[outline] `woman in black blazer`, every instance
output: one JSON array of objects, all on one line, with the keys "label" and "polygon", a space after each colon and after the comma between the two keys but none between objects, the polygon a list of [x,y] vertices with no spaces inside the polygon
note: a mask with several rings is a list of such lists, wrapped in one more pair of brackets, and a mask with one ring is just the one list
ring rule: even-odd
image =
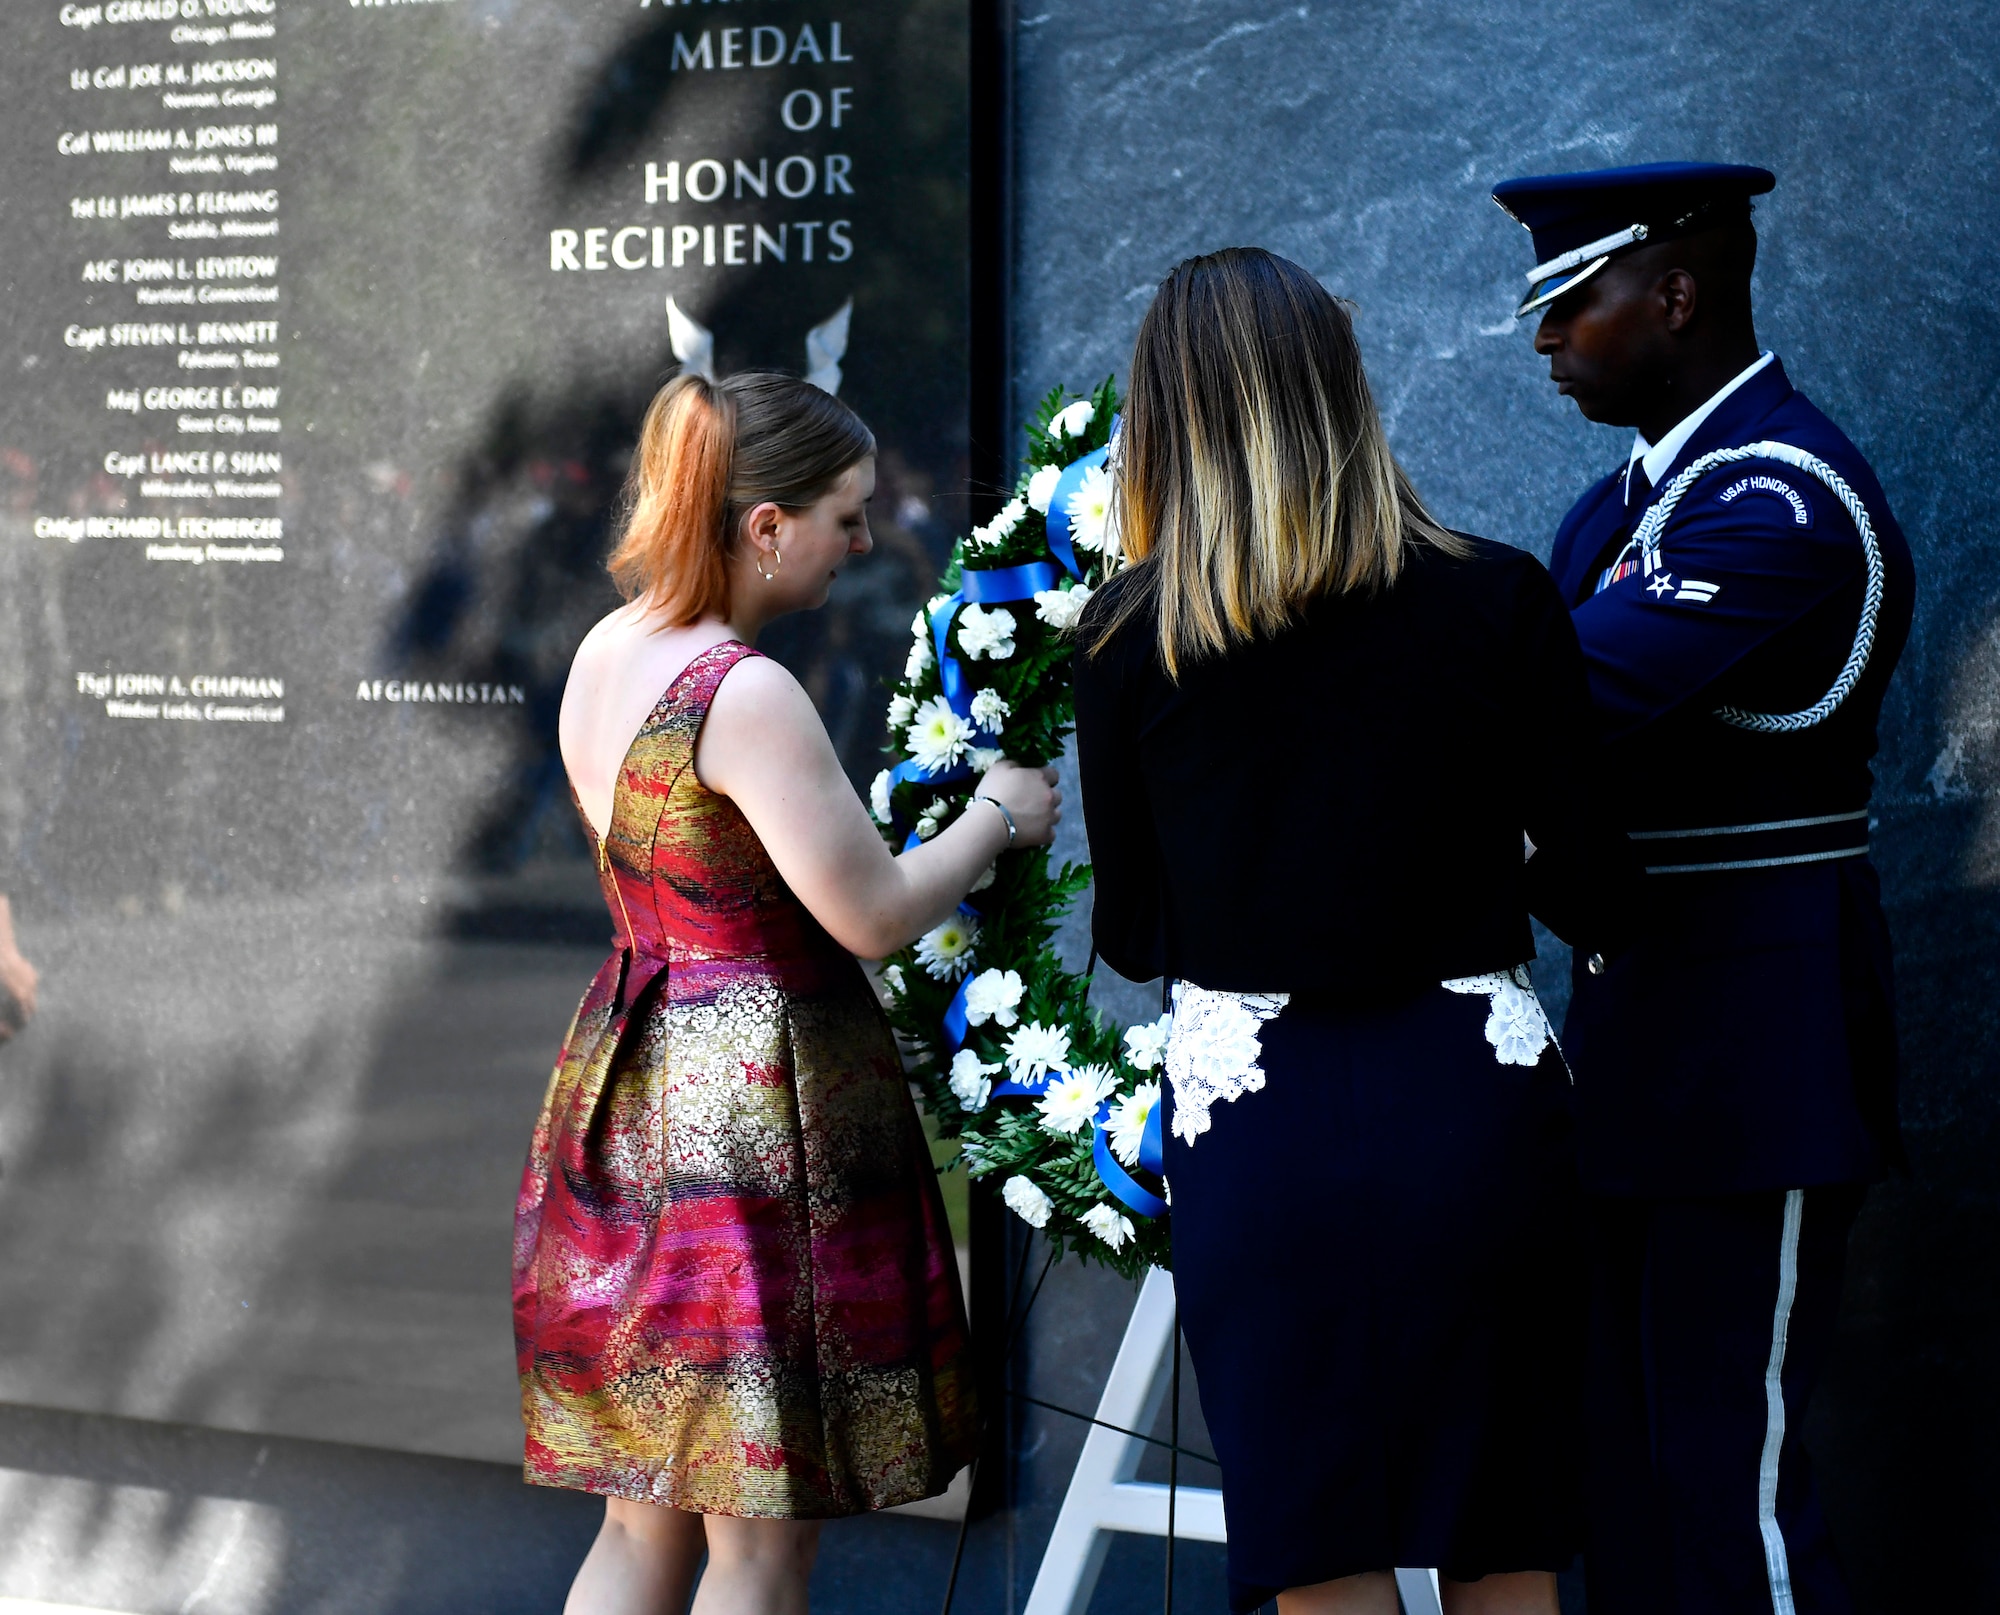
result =
[{"label": "woman in black blazer", "polygon": [[1238,249],[1181,264],[1166,280],[1139,333],[1118,463],[1118,516],[1129,567],[1092,602],[1080,627],[1077,692],[1082,793],[1096,876],[1094,932],[1102,957],[1126,977],[1175,983],[1165,1101],[1175,1280],[1204,1410],[1222,1463],[1233,1607],[1249,1611],[1276,1595],[1283,1615],[1396,1611],[1393,1566],[1438,1567],[1448,1612],[1555,1615],[1554,1579],[1578,1549],[1577,1401],[1583,1284],[1575,1266],[1568,1074],[1528,979],[1531,910],[1580,948],[1609,948],[1632,864],[1597,807],[1585,671],[1566,609],[1540,563],[1518,550],[1443,530],[1424,510],[1388,450],[1346,313],[1305,270],[1262,251]]}]

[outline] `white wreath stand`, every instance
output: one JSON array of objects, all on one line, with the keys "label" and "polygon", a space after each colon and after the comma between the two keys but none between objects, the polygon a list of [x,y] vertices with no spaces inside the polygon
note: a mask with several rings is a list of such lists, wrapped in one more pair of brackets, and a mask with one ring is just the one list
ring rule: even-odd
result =
[{"label": "white wreath stand", "polygon": [[[1171,1276],[1156,1267],[1145,1280],[1095,1414],[1100,1423],[1091,1426],[1023,1615],[1085,1615],[1109,1546],[1108,1531],[1164,1537],[1167,1533],[1168,1486],[1134,1480],[1146,1442],[1104,1426],[1149,1432],[1171,1380],[1165,1366],[1173,1346],[1175,1302]],[[1226,1539],[1221,1491],[1183,1486],[1176,1488],[1175,1538],[1222,1544]],[[1396,1582],[1406,1615],[1441,1615],[1435,1572],[1419,1569],[1397,1569]]]}]

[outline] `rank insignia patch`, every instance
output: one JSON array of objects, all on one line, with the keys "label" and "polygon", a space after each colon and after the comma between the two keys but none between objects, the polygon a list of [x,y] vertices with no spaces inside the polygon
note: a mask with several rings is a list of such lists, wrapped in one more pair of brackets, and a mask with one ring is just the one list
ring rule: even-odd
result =
[{"label": "rank insignia patch", "polygon": [[1672,597],[1677,602],[1685,601],[1696,604],[1707,604],[1715,598],[1720,586],[1714,583],[1685,578],[1681,578],[1679,589]]}]

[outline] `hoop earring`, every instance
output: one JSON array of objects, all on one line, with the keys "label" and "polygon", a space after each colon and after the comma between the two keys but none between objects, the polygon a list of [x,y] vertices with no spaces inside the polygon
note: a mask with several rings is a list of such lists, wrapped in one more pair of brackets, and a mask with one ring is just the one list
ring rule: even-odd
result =
[{"label": "hoop earring", "polygon": [[775,543],[771,552],[774,562],[772,570],[768,573],[764,570],[762,553],[760,552],[753,563],[760,575],[768,583],[773,582],[782,563],[782,557]]}]

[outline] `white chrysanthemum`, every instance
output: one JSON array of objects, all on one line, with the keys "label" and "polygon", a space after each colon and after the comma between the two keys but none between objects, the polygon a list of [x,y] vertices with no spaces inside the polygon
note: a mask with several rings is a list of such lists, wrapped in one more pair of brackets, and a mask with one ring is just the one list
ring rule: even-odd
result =
[{"label": "white chrysanthemum", "polygon": [[875,776],[870,789],[870,806],[872,815],[879,824],[886,825],[891,822],[891,776],[889,770],[882,770]]},{"label": "white chrysanthemum", "polygon": [[1037,469],[1031,477],[1025,493],[1026,503],[1038,513],[1046,515],[1056,487],[1062,476],[1062,467],[1044,466]]},{"label": "white chrysanthemum", "polygon": [[964,1004],[968,1025],[982,1026],[990,1019],[999,1027],[1013,1027],[1017,1021],[1017,1010],[1024,993],[1024,983],[1017,971],[989,969],[974,977],[966,989]]},{"label": "white chrysanthemum", "polygon": [[993,885],[997,876],[997,863],[989,865],[973,883],[969,889],[969,893],[977,893],[988,889]]},{"label": "white chrysanthemum", "polygon": [[1082,1224],[1114,1251],[1122,1249],[1125,1244],[1135,1237],[1135,1230],[1130,1220],[1106,1203],[1101,1203],[1088,1210],[1081,1219]]},{"label": "white chrysanthemum", "polygon": [[1002,759],[1004,754],[1000,748],[971,747],[967,753],[967,763],[978,774],[983,775]]},{"label": "white chrysanthemum", "polygon": [[1140,1070],[1154,1070],[1163,1058],[1172,1028],[1172,1016],[1162,1016],[1156,1021],[1133,1026],[1127,1029],[1124,1039],[1128,1060]]},{"label": "white chrysanthemum", "polygon": [[1004,721],[1011,713],[1011,707],[995,689],[988,688],[977,691],[970,704],[971,717],[981,730],[996,736],[1002,732]]},{"label": "white chrysanthemum", "polygon": [[996,661],[1004,660],[1014,655],[1016,620],[1005,608],[983,608],[976,604],[968,604],[959,615],[959,644],[968,658],[974,660],[989,658]]},{"label": "white chrysanthemum", "polygon": [[1046,1225],[1054,1205],[1045,1192],[1025,1176],[1017,1175],[1008,1179],[1002,1189],[1003,1203],[1032,1228],[1041,1229]]},{"label": "white chrysanthemum", "polygon": [[1092,466],[1085,473],[1077,489],[1066,502],[1066,511],[1070,519],[1072,540],[1077,547],[1109,554],[1117,552],[1116,542],[1107,543],[1112,502],[1115,486],[1112,477],[1100,466]]},{"label": "white chrysanthemum", "polygon": [[1160,1100],[1160,1083],[1153,1081],[1140,1084],[1131,1095],[1124,1096],[1115,1102],[1106,1123],[1107,1140],[1114,1156],[1128,1168],[1138,1163],[1140,1147],[1147,1121]]},{"label": "white chrysanthemum", "polygon": [[949,1089],[965,1111],[975,1113],[983,1110],[991,1097],[991,1076],[1002,1069],[1001,1064],[982,1062],[972,1049],[961,1049],[953,1059],[949,1081]]},{"label": "white chrysanthemum", "polygon": [[1092,596],[1092,590],[1083,585],[1074,588],[1039,591],[1034,596],[1038,618],[1054,630],[1063,631],[1073,626]]},{"label": "white chrysanthemum", "polygon": [[1045,1026],[1037,1022],[1030,1022],[1014,1031],[1007,1044],[1006,1058],[1012,1077],[1019,1082],[1040,1078],[1053,1068],[1063,1067],[1069,1056],[1070,1034],[1066,1028]]},{"label": "white chrysanthemum", "polygon": [[1106,1065],[1083,1066],[1050,1082],[1038,1104],[1044,1129],[1059,1135],[1072,1135],[1092,1122],[1100,1105],[1116,1088],[1115,1074]]},{"label": "white chrysanthemum", "polygon": [[972,735],[971,727],[953,711],[947,701],[941,695],[932,697],[917,708],[905,735],[906,743],[911,756],[929,773],[934,774],[958,762],[963,755]]},{"label": "white chrysanthemum", "polygon": [[892,992],[900,996],[906,991],[904,972],[900,965],[891,964],[884,967],[881,973],[882,979]]},{"label": "white chrysanthemum", "polygon": [[902,692],[892,696],[887,713],[887,725],[892,730],[898,730],[907,726],[914,714],[916,703],[912,697]]},{"label": "white chrysanthemum", "polygon": [[906,661],[904,682],[915,683],[933,665],[933,655],[928,635],[923,633],[914,639]]},{"label": "white chrysanthemum", "polygon": [[961,913],[955,913],[918,940],[916,947],[918,961],[935,980],[950,980],[963,975],[973,962],[970,951],[976,942],[979,928],[976,919]]},{"label": "white chrysanthemum", "polygon": [[1089,399],[1072,402],[1052,418],[1049,429],[1050,435],[1057,438],[1082,436],[1094,419],[1095,406]]}]

